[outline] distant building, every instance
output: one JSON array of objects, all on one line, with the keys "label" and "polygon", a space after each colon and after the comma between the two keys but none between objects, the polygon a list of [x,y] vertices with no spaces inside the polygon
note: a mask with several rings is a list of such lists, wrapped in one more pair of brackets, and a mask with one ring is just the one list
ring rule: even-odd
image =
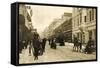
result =
[{"label": "distant building", "polygon": [[93,37],[91,38],[94,39],[96,42],[96,9],[94,8],[73,8],[72,19],[72,37],[73,39],[75,34],[82,42],[83,43],[87,43],[87,42],[89,39],[89,37]]},{"label": "distant building", "polygon": [[[71,18],[72,17],[72,13],[64,13],[60,19],[56,19],[49,25],[49,27],[48,27],[44,30],[44,35],[45,35],[45,37],[49,38],[49,37],[56,37],[59,36],[61,33],[64,33],[64,35],[67,39],[66,40],[68,39],[67,37],[68,35],[71,35],[70,38],[73,39],[71,38],[72,34],[70,34],[70,32],[69,32],[69,34],[67,35],[68,32],[67,32],[68,30],[70,31],[70,30],[73,30],[71,29],[72,26],[71,25],[70,23],[73,23],[71,21],[72,21]],[[71,33],[73,32],[71,31]],[[70,29],[70,30],[69,29]],[[62,31],[62,32],[61,32]]]},{"label": "distant building", "polygon": [[64,22],[58,27],[54,30],[56,36],[59,37],[61,35],[62,35],[66,43],[67,42],[72,42],[72,18],[70,17],[69,19]]},{"label": "distant building", "polygon": [[45,29],[43,33],[46,38],[50,37],[50,36],[54,35],[54,29],[55,29],[61,24],[63,20],[61,19],[54,19],[54,21]]}]

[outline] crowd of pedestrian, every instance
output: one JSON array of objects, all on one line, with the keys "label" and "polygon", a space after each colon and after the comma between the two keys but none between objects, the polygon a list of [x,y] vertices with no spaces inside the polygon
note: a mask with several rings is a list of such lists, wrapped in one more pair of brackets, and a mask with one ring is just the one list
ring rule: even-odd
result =
[{"label": "crowd of pedestrian", "polygon": [[88,41],[89,42],[87,42],[85,47],[84,45],[85,49],[83,51],[82,46],[83,46],[82,43],[83,45],[82,41],[75,36],[73,42],[74,44],[73,49],[74,53],[75,51],[78,52],[82,52],[88,54],[92,54],[95,50],[95,46],[94,41],[90,36]]}]

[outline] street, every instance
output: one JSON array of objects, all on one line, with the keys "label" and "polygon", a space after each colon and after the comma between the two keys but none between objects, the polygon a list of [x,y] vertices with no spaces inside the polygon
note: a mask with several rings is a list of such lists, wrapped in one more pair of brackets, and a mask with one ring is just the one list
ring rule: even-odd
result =
[{"label": "street", "polygon": [[23,53],[19,55],[20,59],[19,60],[19,64],[32,63],[38,63],[49,62],[53,62],[66,61],[70,61],[85,60],[89,60],[96,59],[96,55],[94,54],[86,54],[78,52],[73,52],[72,49],[72,44],[70,43],[66,43],[65,46],[57,46],[57,49],[51,49],[49,43],[48,45],[48,41],[46,44],[45,51],[43,55],[38,57],[38,60],[34,60],[34,57],[31,49],[31,56],[29,56],[29,47],[26,48],[28,49],[23,49],[22,52]]}]

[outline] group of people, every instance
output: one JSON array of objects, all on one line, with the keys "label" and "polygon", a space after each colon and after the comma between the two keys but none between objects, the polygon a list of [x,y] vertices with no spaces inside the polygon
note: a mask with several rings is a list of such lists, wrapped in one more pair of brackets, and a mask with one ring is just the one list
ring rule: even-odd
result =
[{"label": "group of people", "polygon": [[[90,37],[86,45],[84,50],[83,51],[84,53],[91,54],[93,51],[94,53],[95,48],[94,44],[95,46],[94,41],[91,37]],[[76,37],[74,37],[74,41],[73,44],[74,42],[73,51],[80,52],[78,51],[82,52],[82,44],[81,40]]]},{"label": "group of people", "polygon": [[38,60],[38,56],[43,55],[43,54],[45,51],[45,47],[47,39],[45,38],[41,39],[38,33],[37,34],[37,30],[34,30],[33,35],[32,33],[32,38],[29,40],[27,40],[19,41],[19,53],[21,53],[23,49],[27,49],[28,45],[29,47],[29,56],[31,56],[31,51],[33,53],[34,59],[34,60]]},{"label": "group of people", "polygon": [[50,47],[50,48],[55,49],[57,48],[57,44],[55,43],[59,43],[59,46],[65,46],[64,42],[64,38],[60,36],[58,37],[54,37],[48,38],[49,43]]},{"label": "group of people", "polygon": [[38,56],[41,55],[43,55],[43,52],[45,52],[45,48],[46,42],[47,39],[45,38],[41,39],[38,33],[36,32],[37,31],[33,32],[33,39],[31,41],[29,48],[29,54],[31,54],[31,48],[34,56],[34,60],[38,60]]},{"label": "group of people", "polygon": [[56,38],[51,38],[53,39],[48,39],[50,47],[50,48],[55,49],[57,48],[56,42]]},{"label": "group of people", "polygon": [[73,40],[74,46],[73,47],[73,51],[77,51],[77,52],[82,50],[82,44],[81,40],[76,37],[74,37],[74,42]]}]

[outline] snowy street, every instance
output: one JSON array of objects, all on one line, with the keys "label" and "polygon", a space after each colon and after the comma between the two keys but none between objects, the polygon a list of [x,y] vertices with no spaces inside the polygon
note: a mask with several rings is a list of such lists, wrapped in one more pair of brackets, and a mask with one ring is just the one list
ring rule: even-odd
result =
[{"label": "snowy street", "polygon": [[34,57],[31,49],[31,56],[29,56],[29,47],[26,48],[28,49],[23,49],[22,54],[18,55],[20,56],[19,63],[19,64],[30,63],[39,63],[48,62],[63,61],[70,61],[85,60],[89,60],[96,59],[96,55],[94,54],[86,54],[78,52],[73,52],[72,50],[72,46],[71,45],[73,44],[68,43],[64,46],[57,46],[57,47],[56,51],[55,49],[51,49],[49,43],[48,45],[48,41],[46,44],[45,51],[43,55],[38,57],[38,60],[34,60]]}]

